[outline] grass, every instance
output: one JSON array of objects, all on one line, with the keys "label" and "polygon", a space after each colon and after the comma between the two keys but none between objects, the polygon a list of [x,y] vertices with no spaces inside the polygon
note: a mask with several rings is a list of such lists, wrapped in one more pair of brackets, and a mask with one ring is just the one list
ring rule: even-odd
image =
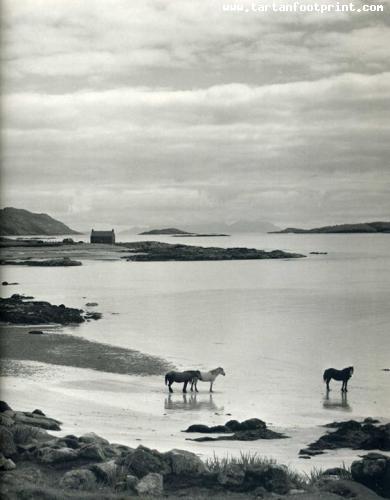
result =
[{"label": "grass", "polygon": [[[260,468],[275,465],[278,463],[273,459],[261,456],[256,453],[246,452],[247,453],[241,452],[239,457],[226,456],[221,458],[215,455],[211,458],[207,459],[206,464],[211,472],[217,473],[225,471],[228,466],[233,465],[237,465],[243,469],[244,471],[250,468]],[[315,467],[308,473],[300,473],[287,466],[282,466],[284,467],[291,482],[297,489],[309,489],[324,475],[324,470],[320,468]],[[343,479],[351,479],[351,472],[349,466],[348,468],[343,461],[339,475]]]}]

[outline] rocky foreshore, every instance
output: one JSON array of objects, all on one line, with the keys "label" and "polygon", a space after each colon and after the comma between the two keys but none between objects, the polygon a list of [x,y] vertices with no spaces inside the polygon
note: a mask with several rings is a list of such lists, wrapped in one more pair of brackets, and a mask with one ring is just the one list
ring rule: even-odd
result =
[{"label": "rocky foreshore", "polygon": [[66,267],[81,266],[82,262],[75,260],[73,260],[68,257],[64,257],[60,258],[49,259],[37,260],[29,260],[31,259],[23,260],[0,260],[0,265],[19,265],[39,267]]},{"label": "rocky foreshore", "polygon": [[120,243],[130,251],[134,253],[123,258],[129,261],[209,261],[232,260],[280,259],[301,258],[306,256],[301,254],[287,252],[280,250],[267,251],[250,248],[240,247],[231,248],[205,247],[176,244],[171,244],[153,241],[143,241],[131,243]]},{"label": "rocky foreshore", "polygon": [[5,323],[38,325],[36,324],[53,324],[51,323],[64,324],[81,323],[89,319],[98,319],[102,316],[99,313],[93,312],[84,313],[82,309],[70,308],[62,304],[58,306],[48,303],[50,302],[27,300],[33,298],[15,294],[8,298],[0,298],[0,321]]},{"label": "rocky foreshore", "polygon": [[390,458],[379,454],[370,454],[352,464],[351,473],[341,468],[334,468],[314,475],[311,480],[267,459],[233,461],[225,460],[204,462],[194,453],[176,449],[164,453],[142,446],[135,448],[113,443],[91,432],[80,436],[70,435],[57,437],[47,431],[59,431],[61,423],[57,420],[48,417],[39,409],[29,412],[14,411],[4,402],[0,402],[0,463],[1,495],[4,500],[43,498],[47,500],[72,499],[121,499],[137,497],[178,498],[274,498],[316,500],[351,498],[358,500],[372,500],[385,497],[390,499]]}]

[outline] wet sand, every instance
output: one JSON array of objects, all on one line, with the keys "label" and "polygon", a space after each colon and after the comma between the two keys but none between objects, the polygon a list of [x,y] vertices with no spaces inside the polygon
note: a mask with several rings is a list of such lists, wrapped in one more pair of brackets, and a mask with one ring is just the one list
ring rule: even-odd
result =
[{"label": "wet sand", "polygon": [[[23,360],[97,370],[100,371],[131,375],[160,375],[173,368],[171,364],[159,357],[143,354],[138,351],[117,347],[102,343],[92,342],[80,337],[61,333],[61,327],[35,325],[30,327],[24,326],[6,325],[0,327],[0,341],[1,355],[3,359]],[[7,374],[7,364],[2,362],[0,374]],[[44,335],[34,335],[27,333],[32,330],[42,330]]]}]

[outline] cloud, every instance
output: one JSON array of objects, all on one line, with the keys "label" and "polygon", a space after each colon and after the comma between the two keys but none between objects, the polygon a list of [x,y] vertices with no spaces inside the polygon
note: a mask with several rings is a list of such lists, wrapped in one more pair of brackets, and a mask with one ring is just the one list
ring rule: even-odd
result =
[{"label": "cloud", "polygon": [[3,179],[7,187],[4,196],[5,203],[60,213],[78,225],[101,221],[133,224],[152,220],[253,218],[255,213],[279,223],[299,222],[309,217],[326,222],[343,219],[344,214],[385,213],[390,207],[386,185],[390,175],[387,167],[389,122],[386,113],[390,91],[390,78],[385,41],[390,39],[390,29],[387,14],[267,15],[223,14],[220,1],[200,2],[189,1],[53,0],[49,10],[43,0],[8,1],[4,2],[4,14]]}]

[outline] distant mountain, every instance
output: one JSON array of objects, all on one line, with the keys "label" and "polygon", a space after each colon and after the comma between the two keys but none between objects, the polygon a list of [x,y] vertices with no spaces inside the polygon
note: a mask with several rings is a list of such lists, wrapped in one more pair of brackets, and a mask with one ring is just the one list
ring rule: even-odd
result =
[{"label": "distant mountain", "polygon": [[279,228],[273,224],[268,222],[259,220],[255,221],[240,220],[233,223],[216,222],[204,223],[200,224],[182,225],[182,228],[190,232],[203,233],[225,233],[229,234],[240,233],[265,233],[279,230]]},{"label": "distant mountain", "polygon": [[23,209],[19,209],[10,207],[0,209],[0,235],[6,236],[15,235],[36,235],[79,234],[78,232],[73,230],[61,222],[54,219],[46,214],[33,213]]},{"label": "distant mountain", "polygon": [[184,235],[191,234],[186,231],[181,230],[176,228],[166,228],[162,229],[155,229],[138,233],[141,235]]},{"label": "distant mountain", "polygon": [[279,231],[270,231],[276,233],[289,233],[302,234],[313,233],[333,233],[331,234],[340,233],[390,233],[390,222],[366,222],[368,223],[345,224],[330,226],[325,226],[311,229],[289,228]]},{"label": "distant mountain", "polygon": [[[265,233],[279,230],[280,228],[268,222],[259,220],[257,221],[248,221],[243,220],[232,223],[215,222],[192,224],[179,224],[183,233],[212,234],[253,233]],[[126,230],[121,231],[119,234],[124,235],[131,235],[140,234],[151,231],[150,226],[140,226],[132,227]],[[160,234],[168,234],[166,233],[157,233]]]}]

